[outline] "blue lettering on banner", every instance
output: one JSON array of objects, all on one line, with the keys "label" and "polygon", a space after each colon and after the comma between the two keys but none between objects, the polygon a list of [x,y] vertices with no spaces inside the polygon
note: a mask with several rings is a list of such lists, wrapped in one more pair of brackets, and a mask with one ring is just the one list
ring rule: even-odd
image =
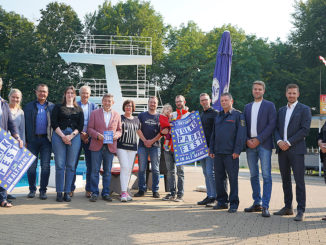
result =
[{"label": "blue lettering on banner", "polygon": [[189,164],[204,158],[208,156],[208,149],[202,126],[200,118],[198,111],[190,114],[185,118],[177,120],[172,122],[173,125],[172,130],[172,138],[174,153],[175,160],[177,165]]},{"label": "blue lettering on banner", "polygon": [[15,186],[19,181],[23,175],[34,161],[36,158],[32,153],[25,148],[19,148],[18,143],[15,139],[13,139],[11,135],[1,128],[0,129],[0,186],[4,188],[10,192]]}]

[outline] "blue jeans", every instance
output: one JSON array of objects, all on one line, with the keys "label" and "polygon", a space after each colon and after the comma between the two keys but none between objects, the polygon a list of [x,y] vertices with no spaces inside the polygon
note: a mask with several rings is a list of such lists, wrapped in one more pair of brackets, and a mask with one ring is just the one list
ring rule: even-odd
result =
[{"label": "blue jeans", "polygon": [[74,177],[71,188],[71,191],[74,191],[76,188],[75,184],[76,176],[76,170],[78,165],[79,159],[82,149],[84,149],[85,158],[86,168],[86,185],[85,189],[86,191],[90,191],[90,185],[91,167],[91,151],[89,150],[90,142],[90,138],[88,144],[83,144],[85,143],[81,142],[81,146],[78,155],[77,160],[75,164],[75,172]]},{"label": "blue jeans", "polygon": [[114,156],[114,154],[109,151],[108,147],[105,143],[99,151],[92,151],[91,154],[91,158],[92,166],[91,173],[90,186],[92,194],[98,196],[99,194],[99,174],[102,162],[103,160],[103,170],[102,181],[103,183],[102,196],[111,194],[110,193],[110,191],[109,186],[110,188],[111,174],[112,163]]},{"label": "blue jeans", "polygon": [[1,187],[0,188],[0,205],[3,201],[7,200],[7,193],[5,189]]},{"label": "blue jeans", "polygon": [[215,181],[214,166],[214,162],[212,158],[211,157],[207,157],[201,160],[200,161],[205,179],[207,196],[211,198],[216,198],[216,188]]},{"label": "blue jeans", "polygon": [[167,176],[170,194],[174,196],[176,192],[175,167],[177,170],[177,174],[178,178],[177,185],[177,195],[182,197],[184,194],[184,169],[183,165],[177,166],[176,165],[174,157],[174,153],[170,151],[169,152],[165,151],[164,150],[165,164],[166,162],[167,172],[168,170]]},{"label": "blue jeans", "polygon": [[36,157],[35,161],[32,164],[28,170],[27,173],[29,185],[29,190],[31,191],[35,191],[37,190],[36,185],[36,172],[39,153],[40,155],[41,176],[40,179],[40,187],[39,191],[42,192],[46,192],[48,184],[50,173],[50,164],[52,148],[51,144],[47,137],[45,136],[46,137],[36,138],[32,140],[33,141],[27,143],[27,149],[31,151]]},{"label": "blue jeans", "polygon": [[159,177],[160,179],[159,173],[160,175],[159,169],[160,149],[159,147],[155,147],[153,146],[149,148],[145,147],[139,147],[138,150],[139,169],[138,176],[139,184],[138,182],[139,188],[139,190],[142,191],[146,192],[147,191],[146,178],[146,170],[148,162],[148,156],[150,156],[151,167],[152,177],[152,191],[156,193],[159,189]]},{"label": "blue jeans", "polygon": [[[56,175],[55,173],[56,181],[56,192],[63,192],[67,193],[71,192],[71,185],[74,177],[75,169],[75,164],[78,154],[80,147],[81,142],[80,138],[80,134],[76,135],[71,141],[71,146],[64,143],[59,135],[53,132],[52,141],[53,146],[53,150],[55,157],[55,161]],[[62,131],[65,135],[71,134],[73,130],[69,128]]]},{"label": "blue jeans", "polygon": [[[259,146],[254,149],[248,148],[246,151],[248,164],[250,171],[251,179],[251,184],[253,192],[252,195],[254,201],[254,205],[261,205],[266,208],[269,208],[269,204],[271,196],[272,188],[271,164],[271,159],[272,151],[266,149],[259,145]],[[259,177],[259,166],[258,161],[260,158],[263,181],[263,195],[261,198],[261,191]]]}]

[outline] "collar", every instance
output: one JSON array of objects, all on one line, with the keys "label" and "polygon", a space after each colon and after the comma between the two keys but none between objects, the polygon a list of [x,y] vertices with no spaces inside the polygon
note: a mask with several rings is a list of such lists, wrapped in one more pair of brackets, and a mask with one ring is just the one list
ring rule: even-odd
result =
[{"label": "collar", "polygon": [[234,110],[234,108],[231,108],[226,114],[224,110],[221,111],[221,112],[226,115],[228,114],[232,114],[232,113]]},{"label": "collar", "polygon": [[112,111],[112,107],[109,111],[105,111],[103,107],[102,109],[104,114],[105,113],[111,113]]},{"label": "collar", "polygon": [[298,103],[298,100],[290,106],[291,105],[287,104],[286,107],[288,109],[294,109]]},{"label": "collar", "polygon": [[88,100],[86,104],[83,104],[82,101],[79,101],[80,104],[85,106],[86,105],[90,104],[89,103],[89,102]]}]

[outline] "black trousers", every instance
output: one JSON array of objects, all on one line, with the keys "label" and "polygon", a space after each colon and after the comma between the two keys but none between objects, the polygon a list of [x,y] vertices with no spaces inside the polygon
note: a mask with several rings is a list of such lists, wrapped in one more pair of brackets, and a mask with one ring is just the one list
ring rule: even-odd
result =
[{"label": "black trousers", "polygon": [[304,154],[296,154],[290,151],[280,151],[278,154],[279,166],[281,174],[283,187],[285,208],[292,208],[293,194],[292,190],[291,171],[291,167],[292,169],[296,185],[296,193],[297,207],[297,211],[305,212],[306,202],[306,195],[304,175],[305,171],[304,160]]},{"label": "black trousers", "polygon": [[[237,209],[239,205],[238,188],[238,184],[239,162],[239,158],[233,159],[231,154],[215,154],[214,163],[214,168],[216,185],[216,189],[217,199],[218,205],[224,205],[230,202],[230,208],[234,208]],[[230,186],[230,195],[228,195],[227,190],[227,186],[226,181],[228,175]]]}]

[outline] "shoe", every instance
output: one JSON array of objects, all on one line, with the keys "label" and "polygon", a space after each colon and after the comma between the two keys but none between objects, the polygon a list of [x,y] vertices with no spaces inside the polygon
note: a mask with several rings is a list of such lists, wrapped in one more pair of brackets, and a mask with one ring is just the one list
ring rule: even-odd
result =
[{"label": "shoe", "polygon": [[135,195],[134,193],[134,197],[143,197],[145,194],[145,192],[141,190],[139,190]]},{"label": "shoe", "polygon": [[237,209],[235,208],[229,208],[228,211],[228,213],[236,213],[237,211]]},{"label": "shoe", "polygon": [[326,221],[326,216],[321,219],[324,221]]},{"label": "shoe", "polygon": [[7,194],[7,199],[15,200],[16,198],[16,197],[10,194]]},{"label": "shoe", "polygon": [[157,192],[153,192],[153,198],[160,198],[160,194]]},{"label": "shoe", "polygon": [[103,195],[102,198],[104,200],[110,202],[112,202],[112,197],[111,199],[110,195],[106,194],[107,195]]},{"label": "shoe", "polygon": [[217,203],[214,207],[213,205],[213,209],[216,210],[221,210],[228,209],[228,205],[226,204],[219,204]]},{"label": "shoe", "polygon": [[304,219],[304,213],[302,211],[298,211],[298,212],[295,218],[293,219],[296,221],[303,221]]},{"label": "shoe", "polygon": [[245,208],[244,211],[247,212],[262,212],[263,209],[261,205],[253,205],[248,208]]},{"label": "shoe", "polygon": [[275,215],[282,215],[280,216],[287,215],[293,215],[293,210],[294,209],[290,208],[283,207],[282,209],[278,211],[273,213]]},{"label": "shoe", "polygon": [[209,203],[210,199],[207,195],[207,197],[201,201],[197,202],[197,205],[207,205],[205,204]]},{"label": "shoe", "polygon": [[72,197],[74,196],[74,191],[70,191],[72,192],[69,192],[69,196]]},{"label": "shoe", "polygon": [[62,192],[57,192],[57,194],[56,201],[59,202],[63,202],[63,197]]},{"label": "shoe", "polygon": [[39,197],[41,200],[46,200],[47,198],[46,192],[40,192]]},{"label": "shoe", "polygon": [[64,195],[63,200],[67,202],[71,202],[71,198],[69,194],[70,193],[64,193]]},{"label": "shoe", "polygon": [[98,195],[94,195],[92,194],[89,200],[91,202],[96,202],[98,197],[96,196]]},{"label": "shoe", "polygon": [[166,196],[161,199],[164,201],[171,201],[175,200],[175,195],[169,194],[166,195]]},{"label": "shoe", "polygon": [[131,196],[130,196],[128,192],[126,192],[127,194],[127,201],[132,201],[133,200]]},{"label": "shoe", "polygon": [[34,198],[36,193],[35,191],[30,191],[28,195],[27,194],[27,198]]},{"label": "shoe", "polygon": [[173,200],[176,202],[183,202],[184,200],[183,201],[183,196],[179,195],[178,194],[176,199]]},{"label": "shoe", "polygon": [[126,192],[122,192],[120,200],[122,201],[120,202],[127,202],[128,200],[128,196]]},{"label": "shoe", "polygon": [[268,209],[268,208],[263,207],[262,210],[262,217],[270,217],[270,213]]},{"label": "shoe", "polygon": [[212,208],[217,204],[217,201],[214,199],[215,200],[211,202],[206,204],[205,207]]},{"label": "shoe", "polygon": [[92,195],[92,193],[90,191],[86,191],[85,196],[86,198],[90,198]]}]

